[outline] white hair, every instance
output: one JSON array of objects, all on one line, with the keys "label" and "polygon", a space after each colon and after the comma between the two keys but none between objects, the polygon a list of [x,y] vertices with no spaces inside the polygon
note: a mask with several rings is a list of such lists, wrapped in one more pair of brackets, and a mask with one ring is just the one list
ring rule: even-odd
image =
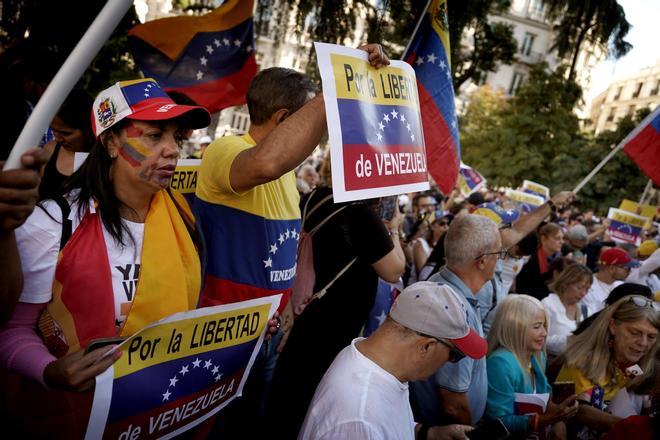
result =
[{"label": "white hair", "polygon": [[499,234],[497,226],[492,220],[486,217],[472,214],[467,214],[453,220],[446,234],[444,246],[445,248],[445,255],[448,266],[461,267],[473,261],[482,254],[495,251],[494,247],[497,245]]}]

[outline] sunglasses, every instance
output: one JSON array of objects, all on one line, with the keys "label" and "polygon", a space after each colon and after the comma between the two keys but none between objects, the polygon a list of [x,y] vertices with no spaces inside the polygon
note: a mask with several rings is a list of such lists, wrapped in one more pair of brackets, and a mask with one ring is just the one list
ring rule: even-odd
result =
[{"label": "sunglasses", "polygon": [[632,302],[636,306],[640,308],[644,308],[649,307],[656,311],[656,312],[660,312],[660,306],[652,300],[642,296],[637,295],[633,295],[629,297],[628,302]]},{"label": "sunglasses", "polygon": [[466,355],[452,344],[451,343],[441,339],[437,339],[439,342],[446,346],[450,349],[449,357],[448,361],[452,363],[454,363],[458,362],[463,359]]},{"label": "sunglasses", "polygon": [[508,255],[508,251],[505,247],[500,250],[495,252],[484,253],[475,258],[475,261],[485,256],[492,255],[497,255],[499,259],[503,259],[502,260],[506,259],[507,255]]}]

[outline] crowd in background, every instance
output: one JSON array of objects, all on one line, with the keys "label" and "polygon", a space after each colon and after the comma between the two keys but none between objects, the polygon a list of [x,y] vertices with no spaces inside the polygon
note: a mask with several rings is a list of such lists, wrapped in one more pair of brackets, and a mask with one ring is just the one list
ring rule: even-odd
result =
[{"label": "crowd in background", "polygon": [[[0,173],[2,327],[0,331],[0,365],[2,369],[1,418],[9,430],[31,437],[84,435],[95,377],[114,361],[103,348],[85,351],[89,342],[102,337],[129,336],[146,324],[180,311],[285,292],[241,397],[197,429],[196,435],[217,438],[252,438],[262,434],[280,438],[466,438],[473,426],[495,435],[497,420],[513,438],[623,438],[631,432],[641,439],[658,435],[660,392],[658,361],[660,266],[657,223],[644,231],[639,246],[615,242],[607,235],[608,220],[599,218],[571,192],[559,192],[534,209],[522,209],[502,192],[486,189],[464,196],[457,190],[447,196],[435,191],[397,196],[390,211],[386,199],[333,204],[330,156],[313,154],[327,128],[323,98],[304,74],[273,67],[257,74],[246,95],[252,126],[247,134],[205,140],[193,206],[169,187],[182,143],[211,120],[207,112],[180,97],[169,98],[152,79],[140,81],[159,101],[133,97],[140,103],[124,118],[110,117],[104,99],[111,92],[130,97],[134,82],[113,84],[95,99],[71,93],[51,125],[53,140],[22,158],[24,169]],[[363,47],[375,68],[389,63],[377,44]],[[73,152],[90,152],[84,164],[74,173]],[[274,265],[290,275],[274,280],[265,269]],[[306,289],[299,286],[313,272]],[[304,239],[309,247],[301,260]]]}]

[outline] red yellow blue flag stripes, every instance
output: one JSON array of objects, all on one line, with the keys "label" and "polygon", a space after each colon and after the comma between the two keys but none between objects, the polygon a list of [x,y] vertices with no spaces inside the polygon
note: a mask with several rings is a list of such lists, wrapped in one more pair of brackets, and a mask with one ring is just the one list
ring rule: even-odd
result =
[{"label": "red yellow blue flag stripes", "polygon": [[624,143],[624,151],[638,166],[656,185],[660,185],[660,105],[621,143]]},{"label": "red yellow blue flag stripes", "polygon": [[443,193],[449,194],[456,183],[459,171],[460,157],[460,146],[449,55],[449,42],[446,0],[432,0],[419,22],[418,27],[403,57],[414,69],[416,74],[429,172]]},{"label": "red yellow blue flag stripes", "polygon": [[253,0],[229,0],[210,13],[203,16],[188,16],[170,17],[152,21],[134,27],[129,33],[131,50],[137,63],[144,75],[155,79],[168,91],[174,90],[185,94],[213,113],[227,107],[244,103],[247,86],[257,70],[254,51],[252,10],[253,12]]},{"label": "red yellow blue flag stripes", "polygon": [[240,394],[263,340],[269,318],[273,316],[280,299],[280,294],[239,303],[204,308],[176,314],[143,328],[117,348],[123,354],[109,369],[97,377],[92,409],[85,439],[145,439],[170,438],[186,432],[219,411]]}]

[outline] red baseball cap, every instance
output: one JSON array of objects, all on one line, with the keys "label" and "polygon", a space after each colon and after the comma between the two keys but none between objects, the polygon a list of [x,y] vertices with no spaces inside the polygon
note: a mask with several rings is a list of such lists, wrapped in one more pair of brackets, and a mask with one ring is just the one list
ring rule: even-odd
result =
[{"label": "red baseball cap", "polygon": [[210,125],[211,117],[209,113],[204,107],[198,106],[181,105],[177,104],[164,92],[156,81],[150,78],[118,82],[99,93],[94,102],[92,110],[92,126],[96,137],[106,130],[125,118],[150,121],[165,120],[177,118],[183,128],[202,128]]},{"label": "red baseball cap", "polygon": [[619,265],[624,267],[631,268],[637,267],[641,264],[639,261],[631,258],[623,249],[617,248],[611,248],[602,252],[599,259],[599,264],[606,265]]}]

